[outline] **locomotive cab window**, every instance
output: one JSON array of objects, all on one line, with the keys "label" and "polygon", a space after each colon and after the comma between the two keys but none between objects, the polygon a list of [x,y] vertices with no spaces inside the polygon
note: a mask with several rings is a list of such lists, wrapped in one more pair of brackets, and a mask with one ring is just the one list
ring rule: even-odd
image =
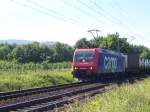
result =
[{"label": "locomotive cab window", "polygon": [[83,60],[88,61],[92,61],[94,57],[94,53],[92,52],[85,51],[87,52],[83,51],[85,52],[76,52],[75,55],[75,60],[78,61],[82,61]]}]

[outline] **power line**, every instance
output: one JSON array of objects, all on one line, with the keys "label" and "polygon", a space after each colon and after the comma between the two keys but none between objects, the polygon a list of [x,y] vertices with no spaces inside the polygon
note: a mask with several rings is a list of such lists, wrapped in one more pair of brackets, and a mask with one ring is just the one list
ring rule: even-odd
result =
[{"label": "power line", "polygon": [[[80,0],[78,0],[79,3],[85,7],[87,7],[90,11],[95,13],[101,17],[103,16],[105,19],[110,20],[106,22],[115,23],[117,21],[114,21],[103,13],[99,10],[94,9],[94,8],[89,6],[89,5],[84,2]],[[112,22],[110,22],[110,21],[111,21]]]},{"label": "power line", "polygon": [[[116,8],[121,12],[123,12],[121,13],[125,15],[125,17],[130,18],[131,18],[126,10],[122,7],[120,7],[118,3],[114,0],[112,0],[112,3],[116,5],[113,6],[117,6],[114,8]],[[133,27],[133,25],[132,23],[129,24],[132,24],[131,27],[132,25],[132,28],[129,28],[127,25],[126,28],[132,32],[137,33],[135,34],[139,36],[140,37],[144,37],[142,38],[146,41],[145,42],[149,41],[150,43],[150,40],[149,40],[140,34],[136,32],[135,32],[131,29],[135,29]]]},{"label": "power line", "polygon": [[[79,3],[85,7],[86,7],[95,13],[99,14],[97,15],[102,14],[102,11],[104,12],[103,14],[107,14],[107,16],[105,15],[102,16],[104,17],[108,20],[110,21],[108,22],[112,21],[112,23],[113,23],[122,28],[128,31],[132,34],[134,33],[134,34],[136,33],[132,30],[130,29],[132,28],[128,28],[130,27],[125,24],[119,19],[110,14],[111,13],[106,12],[107,11],[95,3],[92,4],[97,6],[96,7],[102,10],[101,13],[98,13],[101,11],[98,11],[94,9],[92,8],[94,7],[91,7],[82,1],[80,0],[78,0]],[[116,22],[113,21],[112,19],[112,17],[115,21],[116,19]],[[89,0],[92,2],[94,1]],[[106,17],[108,16],[111,18]],[[145,40],[147,40],[146,37]],[[138,35],[140,34],[135,34]],[[141,35],[140,36],[141,38]]]},{"label": "power line", "polygon": [[[110,16],[109,15],[106,15],[106,12],[103,12],[99,10],[95,10],[95,9],[93,9],[93,7],[91,7],[82,1],[80,0],[76,1],[79,2],[80,4],[89,9],[91,12],[93,12],[99,15],[101,17],[103,16],[105,19],[109,20],[107,22],[110,22],[111,21],[111,23],[113,23],[113,24],[117,24],[117,26],[119,26],[120,27],[121,25],[120,25],[121,21],[117,19],[116,21],[116,18],[114,17],[112,15]],[[70,2],[67,2],[64,0],[63,3],[67,4],[67,6],[70,6],[76,9],[78,9],[78,10],[82,11],[83,13],[85,14],[85,11],[83,12],[83,10],[81,10],[81,8],[80,7],[76,7],[71,3]],[[92,4],[95,6],[96,5],[98,7],[96,4],[93,3],[92,1]],[[86,13],[88,16],[90,13],[88,12],[88,13]],[[106,11],[103,9],[103,11]],[[94,18],[94,19],[97,19],[97,18]],[[114,18],[114,20],[111,19]],[[109,16],[108,18],[107,16]],[[119,23],[118,21],[120,21]],[[93,17],[93,16],[90,16]],[[105,26],[106,26],[106,23]],[[100,6],[99,7],[100,8]],[[102,9],[102,8],[101,8]],[[115,21],[114,20],[115,20]]]},{"label": "power line", "polygon": [[[108,22],[111,22],[112,24],[116,24],[118,26],[122,28],[121,26],[124,24],[121,22],[121,20],[119,20],[118,19],[117,20],[115,19],[115,17],[114,17],[112,15],[111,16],[109,14],[107,14],[107,12],[105,12],[105,10],[103,10],[103,14],[102,11],[96,10],[93,7],[91,7],[87,4],[80,0],[77,1],[84,6],[87,7],[90,11],[93,11],[94,13],[97,13],[99,16],[102,16],[109,21]],[[95,3],[93,4],[93,2],[92,3],[93,5],[95,5]],[[114,18],[114,20],[111,19]],[[119,23],[118,21],[120,21]],[[121,25],[120,23],[122,23]],[[102,14],[100,15],[100,14]],[[104,14],[106,14],[104,15]],[[114,20],[116,20],[114,21]],[[98,6],[97,7],[98,7]],[[100,7],[99,7],[100,8]]]},{"label": "power line", "polygon": [[[119,18],[117,18],[107,11],[102,7],[92,0],[89,0],[90,2],[100,10],[101,10],[101,12],[107,16],[111,17],[108,19],[113,22],[115,24],[119,26],[119,27],[124,24],[123,23]],[[113,17],[113,19],[115,22],[115,23],[110,19],[112,19]]]},{"label": "power line", "polygon": [[[26,3],[19,2],[15,0],[9,0],[12,2],[16,4],[24,7],[29,8],[37,12],[44,14],[48,16],[52,16],[51,17],[61,21],[63,21],[67,23],[74,24],[72,25],[77,25],[78,24],[78,25],[83,27],[84,26],[85,28],[85,25],[80,24],[75,22],[74,20],[66,18],[62,16],[60,16],[61,14],[53,10],[49,9],[46,8],[46,10],[44,7],[37,3],[30,0],[28,0],[28,4]],[[35,6],[37,7],[33,7],[33,5]],[[40,8],[37,8],[38,7]]]},{"label": "power line", "polygon": [[[107,17],[108,15],[109,19],[113,19],[114,21],[115,22],[121,24],[122,23],[119,19],[115,17],[110,13],[107,11],[102,7],[95,2],[97,1],[89,0],[90,2],[91,3],[95,6],[97,6],[95,7],[99,9],[99,13],[100,11],[103,15],[107,15],[104,17]],[[103,11],[103,12],[102,13],[102,11]]]},{"label": "power line", "polygon": [[[112,5],[116,8],[117,8],[120,13],[123,14],[122,12],[124,12],[124,14],[128,16],[129,17],[130,17],[128,13],[125,11],[127,10],[125,10],[121,7],[119,5],[115,0],[112,0],[112,3],[115,5]],[[118,7],[116,7],[116,6],[117,6]]]},{"label": "power line", "polygon": [[[107,14],[108,12],[105,12],[105,10],[102,8],[101,9],[103,9],[103,14],[101,13],[102,11],[100,12],[100,11],[93,9],[93,7],[91,7],[85,3],[83,1],[79,0],[78,1],[81,4],[89,9],[94,12],[101,16],[100,14],[102,14],[103,17],[106,18],[110,22],[117,25],[118,26],[125,29],[123,26],[124,24],[123,23],[121,20],[118,19],[115,19],[115,17],[113,17],[113,15]],[[100,7],[98,5],[96,5],[96,3],[94,3],[94,5],[96,5],[99,9]],[[114,18],[114,20],[111,19]],[[108,15],[106,16],[106,14]],[[109,18],[108,16],[110,16]],[[115,22],[114,20],[116,20]],[[105,13],[105,16],[104,13]],[[128,30],[128,27],[127,30]],[[92,3],[93,4],[93,2]],[[119,22],[118,22],[119,21]],[[120,23],[121,23],[121,24]],[[122,26],[122,27],[121,27]]]},{"label": "power line", "polygon": [[[87,12],[87,10],[85,10],[85,8],[84,9],[80,7],[78,4],[75,4],[75,3],[74,4],[73,3],[71,3],[69,1],[66,0],[63,0],[64,1],[60,0],[65,5],[75,10],[75,11],[77,11],[81,13],[84,15],[88,16],[89,19],[94,20],[92,21],[93,22],[97,21],[98,24],[100,23],[101,28],[100,29],[104,30],[103,26],[106,26],[106,24],[102,20],[99,19],[100,18],[94,17],[95,15],[93,15],[93,13],[89,13],[89,12]],[[95,25],[89,21],[88,23]],[[87,29],[91,29],[91,27],[87,28]],[[102,26],[102,25],[104,25]],[[81,16],[80,16],[81,17]],[[79,20],[80,20],[80,19]],[[84,21],[83,21],[84,22]]]},{"label": "power line", "polygon": [[[76,25],[78,25],[89,29],[87,25],[75,22],[75,21],[68,19],[66,19],[66,18],[62,16],[61,17],[59,16],[63,14],[58,13],[54,10],[47,8],[45,8],[45,7],[41,5],[36,2],[34,2],[31,0],[26,0],[27,2],[25,3],[19,2],[16,0],[9,0],[12,2],[18,5],[22,6],[26,8],[29,8],[35,11],[39,12],[48,16],[50,16],[59,20],[69,23]],[[37,7],[32,7],[35,6]],[[28,2],[28,4],[26,3]]]},{"label": "power line", "polygon": [[[77,21],[75,21],[75,20],[69,17],[69,18],[64,15],[52,9],[46,8],[38,3],[36,2],[34,2],[30,0],[25,0],[28,1],[29,4],[25,4],[26,3],[19,2],[15,0],[9,0],[15,3],[24,7],[26,7],[31,9],[40,12],[41,13],[47,15],[62,21],[64,21],[64,22],[71,23],[71,24],[74,24],[74,25],[77,24],[81,26],[83,26],[83,24],[80,23],[77,23]],[[121,27],[121,26],[124,26],[124,28],[126,28],[126,30],[128,30],[128,31],[133,32],[128,26],[126,26],[126,24],[123,23],[121,20],[116,19],[113,15],[110,15],[108,12],[105,11],[106,10],[99,6],[100,6],[95,4],[97,6],[97,9],[98,7],[103,10],[102,11],[98,11],[98,10],[93,9],[93,7],[91,7],[82,1],[84,1],[78,0],[79,3],[82,4],[84,7],[87,7],[91,12],[95,12],[96,14],[98,14],[99,16],[102,16],[108,20],[110,20],[108,22],[113,21],[111,22],[112,23],[116,24],[117,26]],[[82,10],[83,9],[78,7],[78,10],[80,10],[83,13],[88,16],[90,14],[90,15],[93,15],[91,13],[87,13],[86,11]],[[94,18],[94,20],[96,21],[96,19],[101,22],[101,24],[106,25],[101,20],[99,20],[99,18]],[[122,22],[122,25],[118,24],[118,22],[114,22],[115,19],[116,21],[121,21]],[[147,40],[146,42],[150,40],[147,40],[145,37],[143,37],[144,38],[144,40]],[[74,6],[74,5],[71,5],[74,6],[74,8],[77,8],[77,7]],[[93,16],[90,17],[93,18]],[[112,20],[113,17],[114,20]],[[87,27],[85,24],[84,27],[86,26]],[[140,37],[142,37],[141,34]],[[110,18],[111,16],[112,18]],[[104,15],[105,12],[105,15]],[[99,15],[102,14],[102,15]],[[35,7],[35,6],[37,6]],[[91,1],[91,0],[90,0]],[[66,2],[67,3],[67,2]],[[68,2],[69,3],[69,2]],[[71,4],[71,3],[70,3]],[[93,4],[94,5],[94,4]],[[34,7],[33,7],[34,6]],[[102,11],[103,11],[103,12]],[[86,14],[85,13],[86,13]],[[137,34],[136,34],[137,35]],[[139,34],[138,34],[139,35]]]},{"label": "power line", "polygon": [[[121,22],[119,23],[123,23],[122,24],[128,31],[133,33],[135,31],[131,30],[133,29],[131,28],[128,26],[125,25],[127,24],[124,24],[121,20],[117,19],[116,20]],[[118,6],[120,5],[114,5],[119,8],[119,10],[124,12],[127,16],[129,16],[125,10],[122,8]],[[99,6],[101,5],[98,5],[95,3],[96,6],[102,10],[106,12],[104,13],[108,13],[109,14],[107,11],[106,11],[101,7]],[[146,40],[148,39],[142,36],[141,35],[141,34],[136,33],[136,35],[140,35],[138,36],[145,38],[143,39],[147,41],[145,42],[149,41],[150,42],[149,40]],[[115,17],[114,16],[110,14],[111,18],[112,16],[115,20]],[[92,0],[89,1],[94,2]],[[116,2],[115,4],[117,4]],[[114,2],[114,1],[113,0],[113,2]],[[132,24],[132,26],[133,26],[133,25]]]},{"label": "power line", "polygon": [[[61,1],[63,0],[59,0],[62,2],[67,6],[68,6],[75,9],[76,10],[89,17],[95,21],[97,21],[104,25],[105,25],[102,20],[101,20],[98,18],[93,18],[94,15],[84,10],[80,7],[78,7],[68,1],[65,0]],[[77,2],[78,2],[78,1],[77,0]]]},{"label": "power line", "polygon": [[32,4],[38,7],[39,7],[39,8],[52,13],[55,14],[57,14],[61,17],[65,18],[70,21],[74,22],[76,21],[72,18],[67,17],[63,14],[59,13],[56,11],[52,9],[46,7],[38,3],[31,0],[26,0],[27,2]]}]

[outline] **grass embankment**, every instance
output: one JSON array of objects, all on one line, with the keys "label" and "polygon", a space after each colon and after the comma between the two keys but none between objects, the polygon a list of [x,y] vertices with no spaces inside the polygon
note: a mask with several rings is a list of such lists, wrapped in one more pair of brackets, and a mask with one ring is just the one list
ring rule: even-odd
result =
[{"label": "grass embankment", "polygon": [[74,106],[70,106],[67,110],[66,108],[65,112],[150,112],[150,78],[149,78],[145,80],[136,84],[130,85],[131,84],[126,84],[120,87],[115,87],[112,91],[99,95],[95,96],[97,97],[89,98],[87,101],[86,99],[86,103],[82,104],[83,103],[77,102]]},{"label": "grass embankment", "polygon": [[31,71],[27,71],[21,72],[10,70],[12,71],[0,71],[0,92],[3,92],[15,90],[19,90],[24,89],[37,87],[50,86],[59,84],[70,83],[74,82],[74,80],[71,74],[71,70],[51,70],[53,71],[47,70],[43,70]]},{"label": "grass embankment", "polygon": [[15,70],[16,71],[20,71],[33,70],[31,71],[40,70],[47,70],[62,69],[71,69],[71,62],[66,62],[54,63],[50,63],[46,61],[45,61],[41,63],[35,63],[29,62],[31,63],[25,63],[25,64],[23,63],[19,63],[15,61],[4,61],[0,60],[0,70],[5,71]]}]

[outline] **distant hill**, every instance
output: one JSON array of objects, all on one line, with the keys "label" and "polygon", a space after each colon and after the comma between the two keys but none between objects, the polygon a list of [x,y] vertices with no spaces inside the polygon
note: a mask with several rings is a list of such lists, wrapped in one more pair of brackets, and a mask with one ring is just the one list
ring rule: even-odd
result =
[{"label": "distant hill", "polygon": [[57,42],[47,41],[43,41],[45,42],[40,42],[40,44],[48,45],[52,45],[56,43]]},{"label": "distant hill", "polygon": [[[19,45],[32,44],[33,42],[37,42],[36,41],[24,40],[8,39],[6,40],[0,40],[0,44],[3,44],[1,43],[6,44],[4,43],[11,44],[15,44]],[[43,42],[38,42],[41,44],[47,45],[51,45],[55,44],[55,42],[47,41]]]}]

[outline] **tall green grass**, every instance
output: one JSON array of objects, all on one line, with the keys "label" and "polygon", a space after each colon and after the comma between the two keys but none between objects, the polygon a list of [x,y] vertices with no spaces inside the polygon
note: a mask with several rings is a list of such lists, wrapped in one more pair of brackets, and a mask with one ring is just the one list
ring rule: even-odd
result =
[{"label": "tall green grass", "polygon": [[15,71],[0,71],[0,92],[3,92],[15,90],[19,90],[24,89],[37,87],[50,86],[59,84],[70,83],[75,82],[72,75],[71,74],[71,70],[67,70],[63,69],[65,70],[44,70],[28,71],[20,72],[13,70]]},{"label": "tall green grass", "polygon": [[0,70],[6,71],[15,70],[20,71],[31,70],[33,71],[41,69],[42,70],[46,70],[61,69],[70,69],[71,67],[71,62],[67,62],[55,63],[49,63],[46,61],[45,61],[41,63],[25,63],[25,64],[14,62],[16,61],[0,61]]},{"label": "tall green grass", "polygon": [[150,112],[150,78],[142,82],[132,85],[126,84],[120,87],[115,87],[112,91],[99,95],[98,95],[95,97],[87,99],[84,104],[83,104],[79,102],[75,102],[77,103],[73,106],[70,106],[69,108],[64,111],[67,112]]}]

